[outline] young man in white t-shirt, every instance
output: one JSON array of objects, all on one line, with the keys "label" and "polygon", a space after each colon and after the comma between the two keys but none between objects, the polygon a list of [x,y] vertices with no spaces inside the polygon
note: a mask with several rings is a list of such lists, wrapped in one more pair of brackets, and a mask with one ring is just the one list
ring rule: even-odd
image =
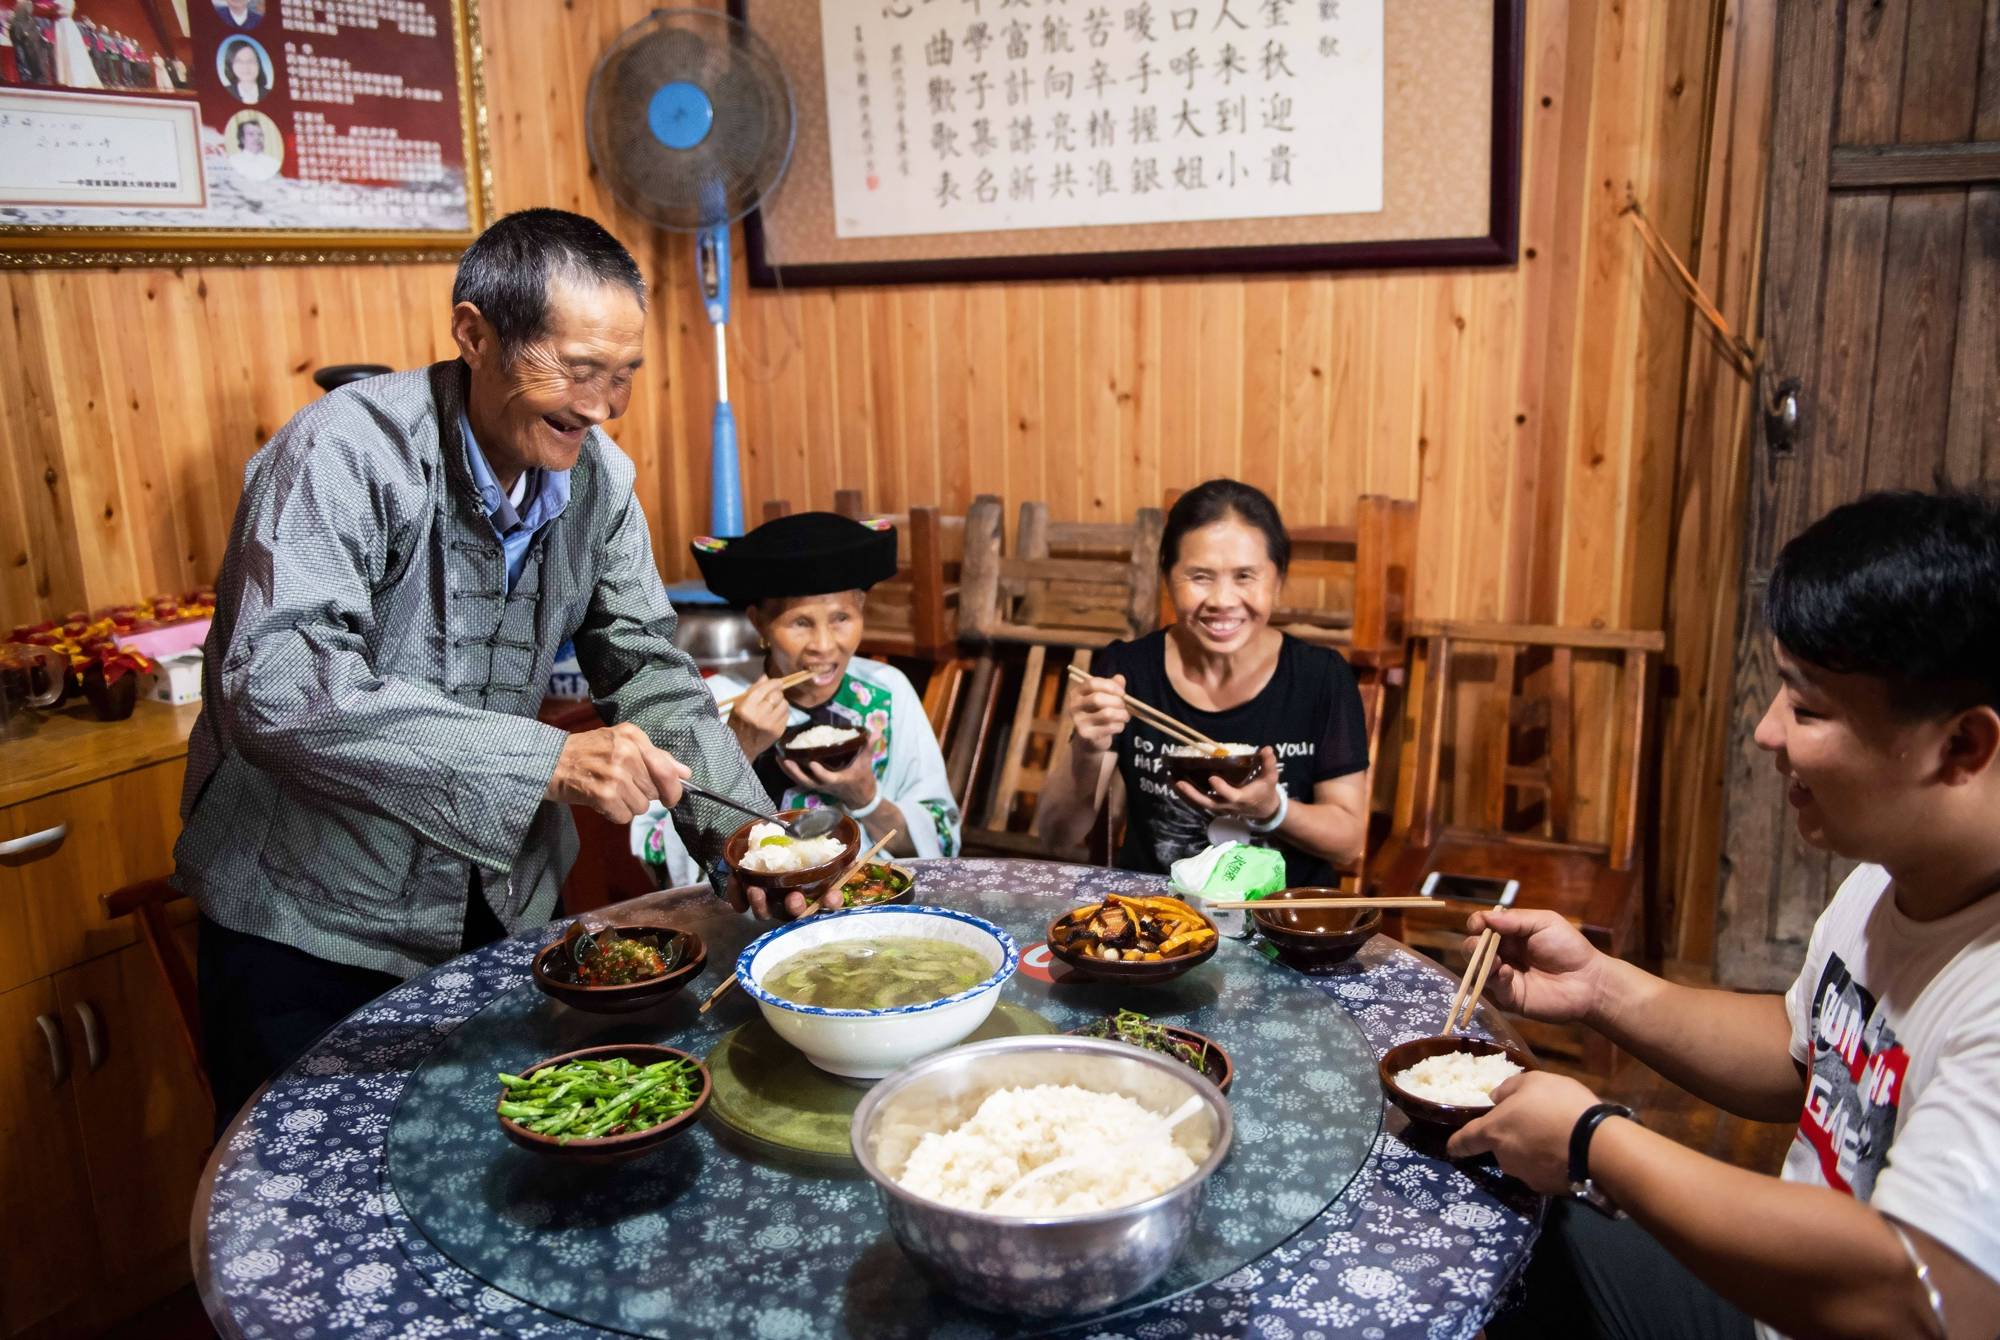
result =
[{"label": "young man in white t-shirt", "polygon": [[1489,1336],[1734,1337],[1817,1336],[1977,1338],[2000,1336],[2000,618],[2000,504],[1982,497],[1876,494],[1831,512],[1785,546],[1771,575],[1765,611],[1783,685],[1758,726],[1807,842],[1864,863],[1848,878],[1814,928],[1804,969],[1785,997],[1677,986],[1595,950],[1564,920],[1546,911],[1486,911],[1470,920],[1503,936],[1492,992],[1500,1006],[1541,1020],[1586,1022],[1686,1089],[1742,1117],[1799,1124],[1781,1179],[1748,1172],[1681,1147],[1566,1077],[1531,1071],[1497,1088],[1495,1110],[1452,1137],[1455,1157],[1492,1151],[1503,1168],[1548,1195],[1582,1190],[1631,1216],[1618,1222],[1574,1201],[1557,1201],[1529,1272],[1524,1304],[1489,1327]]}]

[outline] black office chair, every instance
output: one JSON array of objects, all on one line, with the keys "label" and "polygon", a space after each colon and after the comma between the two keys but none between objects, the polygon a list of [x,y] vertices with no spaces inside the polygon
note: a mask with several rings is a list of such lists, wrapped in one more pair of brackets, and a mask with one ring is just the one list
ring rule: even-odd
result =
[{"label": "black office chair", "polygon": [[323,392],[328,392],[353,382],[392,372],[392,368],[385,365],[360,363],[328,366],[313,372],[313,379]]}]

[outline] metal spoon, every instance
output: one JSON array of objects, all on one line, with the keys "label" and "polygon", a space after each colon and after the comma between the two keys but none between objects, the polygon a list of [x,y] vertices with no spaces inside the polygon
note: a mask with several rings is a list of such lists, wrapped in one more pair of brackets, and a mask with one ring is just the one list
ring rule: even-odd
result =
[{"label": "metal spoon", "polygon": [[825,836],[837,825],[840,816],[836,810],[826,806],[815,807],[795,821],[788,822],[776,816],[767,814],[684,780],[682,786],[684,794],[696,795],[750,815],[762,821],[774,824],[796,840]]}]

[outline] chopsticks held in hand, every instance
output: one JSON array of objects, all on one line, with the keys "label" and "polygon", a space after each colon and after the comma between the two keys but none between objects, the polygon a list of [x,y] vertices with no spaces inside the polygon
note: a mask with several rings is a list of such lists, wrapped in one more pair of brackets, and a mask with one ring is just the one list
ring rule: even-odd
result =
[{"label": "chopsticks held in hand", "polygon": [[[1178,743],[1212,749],[1218,757],[1226,757],[1226,751],[1216,741],[1129,694],[1121,694],[1122,699],[1135,716],[1151,725]],[[1092,677],[1073,665],[1064,667],[1070,678],[1079,683],[1088,683]]]},{"label": "chopsticks held in hand", "polygon": [[1499,937],[1491,928],[1483,930],[1475,946],[1448,1012],[1442,1034],[1449,1035],[1470,1025],[1499,950]]},{"label": "chopsticks held in hand", "polygon": [[[867,865],[896,835],[898,830],[891,828],[835,879],[828,888],[838,890],[856,873],[864,869]],[[698,1014],[705,1014],[737,985],[733,971],[716,987],[698,1008]],[[826,910],[823,903],[811,908],[798,919],[802,920]]]},{"label": "chopsticks held in hand", "polygon": [[[777,688],[784,690],[813,677],[813,671],[799,670],[777,680]],[[726,714],[751,690],[745,690],[716,702],[718,712]]]}]

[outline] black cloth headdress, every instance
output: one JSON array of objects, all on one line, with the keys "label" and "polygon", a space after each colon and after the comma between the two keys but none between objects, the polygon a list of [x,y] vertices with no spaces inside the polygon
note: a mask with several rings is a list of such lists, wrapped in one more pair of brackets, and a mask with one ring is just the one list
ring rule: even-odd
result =
[{"label": "black cloth headdress", "polygon": [[770,520],[738,539],[696,538],[690,547],[706,585],[716,595],[739,609],[762,600],[866,589],[893,576],[896,570],[896,539],[894,527],[884,520],[858,521],[830,512],[806,512]]}]

